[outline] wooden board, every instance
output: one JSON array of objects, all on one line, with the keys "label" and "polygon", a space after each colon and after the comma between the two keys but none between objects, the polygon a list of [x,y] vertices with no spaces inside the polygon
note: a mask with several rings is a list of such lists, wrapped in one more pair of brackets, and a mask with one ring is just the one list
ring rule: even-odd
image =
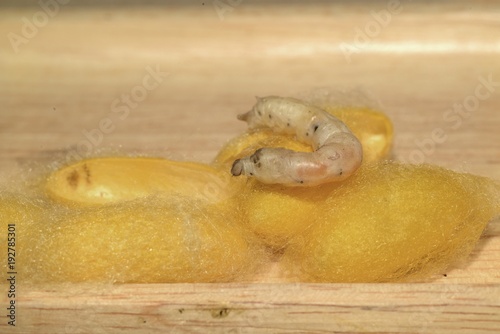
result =
[{"label": "wooden board", "polygon": [[[20,2],[7,2],[0,9],[0,179],[5,180],[57,159],[64,159],[68,148],[75,148],[81,155],[129,152],[209,162],[224,142],[246,128],[234,116],[252,106],[255,95],[296,95],[320,86],[348,93],[343,102],[368,100],[392,117],[396,131],[394,158],[411,162],[425,162],[500,179],[500,3],[496,2],[402,2],[395,7],[384,1],[364,3],[296,2],[285,6],[277,2],[242,1],[201,2],[118,6],[74,2],[45,10],[40,5],[20,6]],[[68,333],[149,332],[207,333],[318,333],[331,332],[354,333],[390,332],[475,333],[500,331],[500,220],[492,221],[468,263],[427,284],[323,284],[319,285],[283,283],[272,272],[261,277],[261,283],[212,285],[200,284],[156,285],[24,287],[19,292],[18,327],[8,327],[4,318],[0,323],[2,333]],[[443,129],[447,140],[437,142],[432,135],[435,129]],[[6,293],[0,292],[2,310],[7,301]],[[222,2],[229,7],[214,7]]]}]

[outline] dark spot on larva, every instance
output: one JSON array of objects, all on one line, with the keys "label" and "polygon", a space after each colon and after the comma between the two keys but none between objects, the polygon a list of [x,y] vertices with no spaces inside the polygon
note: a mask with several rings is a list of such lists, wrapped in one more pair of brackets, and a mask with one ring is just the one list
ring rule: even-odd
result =
[{"label": "dark spot on larva", "polygon": [[303,184],[305,182],[302,180],[300,180],[299,183]]},{"label": "dark spot on larva", "polygon": [[288,127],[290,127],[290,123],[288,121],[287,126]]},{"label": "dark spot on larva", "polygon": [[256,165],[257,168],[260,168],[261,166],[261,162],[258,162]]},{"label": "dark spot on larva", "polygon": [[257,111],[257,112],[259,116],[262,116],[262,114],[260,110]]},{"label": "dark spot on larva", "polygon": [[272,119],[272,115],[270,114],[268,114],[269,119]]},{"label": "dark spot on larva", "polygon": [[248,174],[251,176],[255,175],[251,172]]},{"label": "dark spot on larva", "polygon": [[256,164],[260,161],[260,154],[254,153],[250,158],[253,163]]},{"label": "dark spot on larva", "polygon": [[447,274],[443,274],[444,277],[447,277]]},{"label": "dark spot on larva", "polygon": [[344,174],[343,173],[342,169],[339,174],[340,175]]},{"label": "dark spot on larva", "polygon": [[88,167],[85,163],[83,166],[83,167],[86,177],[86,181],[89,185],[91,182],[90,177],[91,177],[89,168]]},{"label": "dark spot on larva", "polygon": [[306,132],[306,136],[309,136],[309,132]]},{"label": "dark spot on larva", "polygon": [[319,126],[320,125],[314,125],[313,130],[315,132],[318,130]]},{"label": "dark spot on larva", "polygon": [[178,311],[181,315],[184,311],[184,308],[180,308],[179,310],[178,308]]},{"label": "dark spot on larva", "polygon": [[79,178],[79,174],[77,170],[73,170],[67,177],[67,181],[69,185],[73,188],[76,188],[78,185]]},{"label": "dark spot on larva", "polygon": [[258,159],[260,159],[260,158],[263,153],[262,150],[263,152],[263,148],[260,148],[256,150],[253,155],[254,156]]}]

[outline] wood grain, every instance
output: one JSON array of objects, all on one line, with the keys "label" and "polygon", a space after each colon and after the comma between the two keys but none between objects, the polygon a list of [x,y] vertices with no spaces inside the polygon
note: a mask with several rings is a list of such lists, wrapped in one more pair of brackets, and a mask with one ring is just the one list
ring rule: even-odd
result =
[{"label": "wood grain", "polygon": [[230,284],[219,285],[202,284],[176,285],[131,285],[96,287],[81,286],[64,288],[54,287],[36,291],[27,291],[22,295],[23,327],[27,333],[133,333],[139,331],[147,333],[164,332],[187,333],[367,333],[385,332],[396,333],[463,333],[496,332],[499,325],[500,289],[498,285],[440,284],[360,284],[356,285],[334,284],[252,284],[248,285]]},{"label": "wood grain", "polygon": [[[245,129],[235,118],[236,114],[251,107],[255,95],[295,95],[319,86],[351,93],[341,99],[345,104],[360,100],[351,92],[359,92],[393,119],[396,131],[394,158],[407,161],[420,159],[454,169],[500,179],[500,85],[493,85],[487,97],[451,122],[448,113],[454,106],[473,101],[483,80],[500,81],[500,5],[495,1],[430,3],[402,1],[400,11],[391,15],[384,27],[376,29],[377,17],[389,9],[387,2],[317,2],[284,6],[276,2],[243,1],[225,13],[222,21],[212,2],[181,4],[115,7],[72,3],[60,7],[58,12],[15,52],[8,33],[22,34],[23,18],[33,21],[41,6],[0,7],[0,177],[3,181],[64,156],[69,148],[76,148],[83,156],[89,145],[85,133],[99,128],[101,120],[110,117],[115,127],[87,150],[92,155],[112,152],[137,153],[208,162],[228,139]],[[500,220],[495,220],[489,226],[469,262],[431,283],[399,285],[280,284],[158,285],[20,287],[18,327],[10,328],[0,320],[0,331],[10,333],[106,333],[110,332],[247,333],[370,333],[379,332],[424,333],[492,333],[500,331]],[[137,92],[150,68],[167,72],[160,85],[130,105],[126,118],[113,107],[117,100],[123,108],[123,95]],[[432,132],[439,127],[447,134],[446,141],[432,144]],[[355,43],[357,33],[374,28],[366,43]],[[342,43],[357,47],[349,57],[342,52]],[[271,270],[261,281],[276,282],[280,279]],[[7,295],[1,292],[0,305],[5,305]]]}]

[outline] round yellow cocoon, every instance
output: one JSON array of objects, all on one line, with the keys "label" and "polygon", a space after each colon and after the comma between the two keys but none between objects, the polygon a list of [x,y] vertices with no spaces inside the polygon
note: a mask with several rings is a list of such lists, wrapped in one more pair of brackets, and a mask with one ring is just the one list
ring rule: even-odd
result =
[{"label": "round yellow cocoon", "polygon": [[45,187],[49,196],[58,201],[83,205],[98,205],[114,203],[148,196],[152,194],[161,193],[172,194],[216,202],[225,200],[236,193],[243,181],[232,178],[229,171],[218,170],[208,165],[192,162],[180,162],[157,158],[129,157],[88,158],[55,171],[48,177]]},{"label": "round yellow cocoon", "polygon": [[[248,215],[249,226],[266,244],[271,245],[277,248],[281,248],[286,245],[290,237],[302,232],[306,229],[309,216],[311,211],[318,205],[301,197],[293,196],[289,196],[280,192],[270,191],[261,192],[253,193],[247,197],[244,202]],[[294,210],[295,207],[300,207],[302,210]]]},{"label": "round yellow cocoon", "polygon": [[[222,282],[234,280],[241,274],[252,267],[256,260],[243,231],[238,223],[242,215],[230,204],[221,205],[209,204],[186,197],[164,197],[160,196],[106,206],[92,207],[73,212],[47,224],[42,229],[42,234],[36,229],[25,237],[32,239],[37,252],[32,254],[31,265],[25,271],[24,275],[36,282],[78,282],[131,283],[186,282]],[[36,237],[44,241],[37,242]]]},{"label": "round yellow cocoon", "polygon": [[491,180],[473,175],[456,173],[442,168],[424,165],[405,165],[389,162],[362,166],[358,172],[335,189],[323,203],[318,203],[317,209],[318,215],[308,231],[294,241],[285,254],[285,262],[300,269],[303,280],[317,282],[383,282],[421,279],[437,273],[470,252],[489,221],[500,213],[498,191]]},{"label": "round yellow cocoon", "polygon": [[254,180],[249,180],[247,187],[248,189],[240,194],[237,199],[247,215],[246,225],[266,244],[277,250],[285,247],[291,238],[303,233],[313,221],[311,218],[317,215],[317,211],[320,203],[324,201],[332,190],[337,185],[333,184],[310,188],[304,187],[287,187],[279,185],[266,185]]}]

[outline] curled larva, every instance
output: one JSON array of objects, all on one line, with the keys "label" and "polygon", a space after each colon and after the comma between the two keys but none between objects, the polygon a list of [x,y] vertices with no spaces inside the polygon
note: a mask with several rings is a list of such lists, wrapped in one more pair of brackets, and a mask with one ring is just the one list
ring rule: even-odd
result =
[{"label": "curled larva", "polygon": [[270,128],[275,132],[295,135],[299,141],[312,145],[314,152],[297,152],[282,148],[260,148],[252,155],[234,161],[231,172],[234,176],[245,175],[254,177],[261,182],[271,184],[282,184],[288,186],[313,186],[325,183],[343,180],[355,172],[361,164],[363,154],[360,142],[343,122],[320,108],[297,99],[286,97],[269,96],[262,98],[257,98],[257,102],[250,112],[239,115],[238,119],[246,121],[250,129],[263,128]]}]

